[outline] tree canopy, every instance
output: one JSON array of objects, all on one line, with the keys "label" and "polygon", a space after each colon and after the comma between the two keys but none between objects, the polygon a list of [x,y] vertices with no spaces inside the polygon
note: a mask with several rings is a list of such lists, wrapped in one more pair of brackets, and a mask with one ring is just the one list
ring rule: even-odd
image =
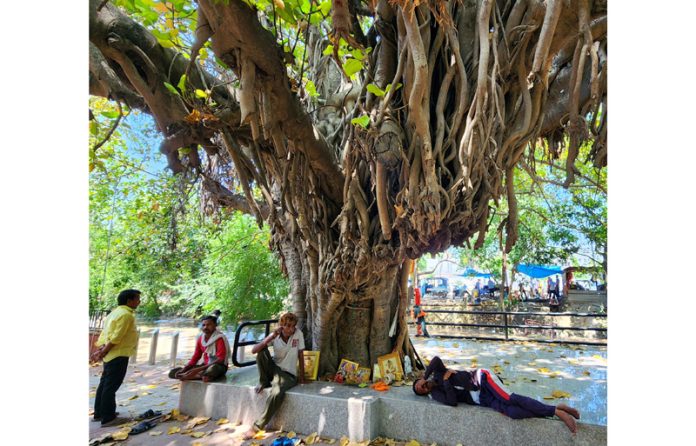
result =
[{"label": "tree canopy", "polygon": [[[184,0],[162,2],[151,0],[90,0],[90,93],[151,114],[163,140],[159,147],[174,174],[198,177],[205,208],[235,208],[269,224],[274,248],[288,274],[294,305],[311,345],[322,350],[322,368],[333,368],[344,354],[363,364],[374,363],[378,355],[394,350],[410,355],[405,315],[407,278],[414,258],[474,240],[474,247],[482,247],[492,218],[490,202],[507,201],[504,248],[509,254],[519,237],[519,202],[515,189],[515,166],[526,165],[534,176],[538,173],[537,158],[551,162],[564,156],[562,187],[570,187],[582,172],[578,165],[587,162],[603,168],[607,160],[607,109],[606,105],[607,31],[606,1],[474,0],[430,1],[199,0],[197,4]],[[399,322],[396,336],[388,334],[393,321]],[[586,159],[577,159],[583,144],[587,147]]]}]

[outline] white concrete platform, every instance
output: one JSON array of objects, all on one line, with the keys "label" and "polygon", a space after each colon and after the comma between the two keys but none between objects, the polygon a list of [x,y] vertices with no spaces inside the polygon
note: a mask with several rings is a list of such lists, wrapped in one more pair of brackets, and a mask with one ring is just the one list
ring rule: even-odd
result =
[{"label": "white concrete platform", "polygon": [[[387,392],[379,392],[369,389],[323,382],[317,382],[295,387],[289,391],[281,409],[271,421],[271,427],[304,435],[316,432],[322,437],[337,438],[344,436],[355,442],[374,439],[379,436],[401,440],[417,439],[422,442],[435,443],[444,446],[453,446],[457,444],[502,445],[602,445],[607,443],[606,426],[578,422],[578,432],[574,436],[559,419],[537,419],[513,420],[487,408],[463,405],[453,408],[413,394],[411,387],[393,387]],[[213,383],[186,382],[182,385],[179,408],[182,413],[195,416],[223,417],[249,425],[262,413],[267,394],[267,390],[258,395],[253,390],[258,378],[255,366],[242,369],[233,369],[228,372],[226,381]]]}]

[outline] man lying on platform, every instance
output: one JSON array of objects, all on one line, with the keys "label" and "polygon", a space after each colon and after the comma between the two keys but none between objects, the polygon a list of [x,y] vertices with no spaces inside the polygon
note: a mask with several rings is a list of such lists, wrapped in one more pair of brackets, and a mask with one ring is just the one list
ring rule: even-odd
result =
[{"label": "man lying on platform", "polygon": [[[218,379],[224,376],[228,369],[228,361],[229,343],[227,338],[221,331],[217,329],[217,318],[212,315],[201,318],[201,328],[202,334],[197,337],[194,354],[186,366],[172,369],[169,373],[170,378],[185,380],[200,380],[207,382]],[[197,364],[202,357],[203,363]]]},{"label": "man lying on platform", "polygon": [[564,404],[559,404],[555,406],[547,405],[531,398],[513,393],[509,393],[503,386],[499,378],[493,373],[485,369],[477,369],[470,371],[459,371],[447,369],[439,357],[435,355],[426,369],[424,377],[416,380],[413,385],[413,391],[418,395],[426,395],[430,394],[433,399],[447,405],[456,406],[458,402],[489,407],[514,419],[558,416],[572,432],[576,432],[576,426],[575,419],[581,418],[578,410]]}]

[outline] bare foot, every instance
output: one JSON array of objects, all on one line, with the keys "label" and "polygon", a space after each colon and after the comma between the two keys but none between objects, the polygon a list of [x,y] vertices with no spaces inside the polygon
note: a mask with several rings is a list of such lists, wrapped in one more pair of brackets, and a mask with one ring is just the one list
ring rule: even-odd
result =
[{"label": "bare foot", "polygon": [[576,433],[577,429],[575,420],[572,418],[570,414],[558,408],[556,408],[555,413],[555,415],[559,417],[566,425],[572,433]]},{"label": "bare foot", "polygon": [[580,419],[580,415],[578,410],[569,406],[565,404],[561,403],[556,406],[557,408],[562,410],[568,413],[574,417],[576,419]]},{"label": "bare foot", "polygon": [[254,436],[258,431],[255,426],[251,425],[253,426],[243,435],[243,439],[246,440],[252,439]]}]

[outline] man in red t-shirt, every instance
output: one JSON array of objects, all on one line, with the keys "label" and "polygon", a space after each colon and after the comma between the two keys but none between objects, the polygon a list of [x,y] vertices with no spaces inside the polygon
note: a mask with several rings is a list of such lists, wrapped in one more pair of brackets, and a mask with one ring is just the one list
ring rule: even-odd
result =
[{"label": "man in red t-shirt", "polygon": [[[185,380],[196,380],[200,379],[207,382],[223,377],[228,369],[228,361],[229,343],[226,337],[221,331],[217,329],[217,317],[210,315],[202,318],[201,335],[197,337],[194,354],[186,366],[172,369],[169,373],[170,378]],[[197,363],[202,359],[202,364]]]}]

